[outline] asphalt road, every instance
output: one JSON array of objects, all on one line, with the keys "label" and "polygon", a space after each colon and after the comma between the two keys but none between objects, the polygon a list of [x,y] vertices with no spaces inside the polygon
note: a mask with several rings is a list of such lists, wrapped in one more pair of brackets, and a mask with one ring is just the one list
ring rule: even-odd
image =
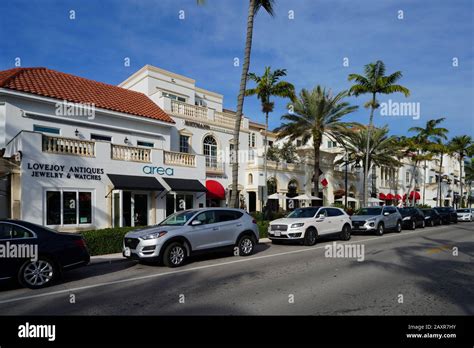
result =
[{"label": "asphalt road", "polygon": [[[390,233],[381,237],[365,234],[354,235],[350,241],[342,243],[364,245],[364,261],[353,258],[333,258],[325,256],[325,245],[330,245],[338,239],[322,239],[314,246],[260,244],[255,255],[245,258],[222,253],[194,259],[186,266],[176,269],[145,265],[126,260],[105,264],[92,265],[66,273],[64,282],[46,289],[34,290],[9,287],[0,291],[0,315],[230,315],[433,315],[474,315],[474,223],[459,223],[453,225]],[[458,254],[453,256],[453,248],[457,248]]]}]

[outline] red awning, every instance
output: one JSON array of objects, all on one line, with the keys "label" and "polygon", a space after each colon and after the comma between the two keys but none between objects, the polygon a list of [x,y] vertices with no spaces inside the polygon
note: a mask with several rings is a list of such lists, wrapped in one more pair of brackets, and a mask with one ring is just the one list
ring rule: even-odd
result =
[{"label": "red awning", "polygon": [[386,199],[386,195],[383,193],[379,193],[379,199],[384,200]]},{"label": "red awning", "polygon": [[398,194],[396,194],[395,197],[396,200],[402,200],[402,196]]},{"label": "red awning", "polygon": [[225,199],[225,190],[223,186],[218,182],[214,180],[207,180],[206,183],[207,194],[207,198],[214,199],[218,199],[222,200]]},{"label": "red awning", "polygon": [[[419,192],[411,191],[409,196],[408,199],[411,200],[412,200],[414,196],[415,198],[415,200],[419,200],[421,197],[420,193]],[[407,196],[408,195],[404,194],[403,199],[404,200],[406,200]]]},{"label": "red awning", "polygon": [[393,200],[395,198],[394,195],[393,195],[390,193],[386,195],[386,200]]}]

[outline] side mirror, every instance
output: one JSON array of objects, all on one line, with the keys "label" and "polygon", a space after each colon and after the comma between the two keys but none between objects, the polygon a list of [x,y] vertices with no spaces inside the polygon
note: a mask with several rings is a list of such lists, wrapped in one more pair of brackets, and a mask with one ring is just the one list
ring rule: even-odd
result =
[{"label": "side mirror", "polygon": [[202,225],[202,221],[198,220],[193,220],[191,223],[192,226]]},{"label": "side mirror", "polygon": [[319,214],[318,217],[320,219],[324,219],[325,217],[325,215],[323,214]]}]

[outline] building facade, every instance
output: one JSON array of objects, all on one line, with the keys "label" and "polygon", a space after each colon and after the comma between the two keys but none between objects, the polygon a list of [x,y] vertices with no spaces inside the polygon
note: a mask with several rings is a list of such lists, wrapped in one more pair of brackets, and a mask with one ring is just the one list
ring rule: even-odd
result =
[{"label": "building facade", "polygon": [[[231,160],[235,112],[224,108],[223,95],[196,86],[196,80],[147,65],[119,85],[114,86],[43,68],[19,68],[0,72],[0,216],[23,219],[63,231],[73,231],[120,226],[138,226],[154,224],[176,211],[207,206],[225,206],[229,204],[232,178]],[[295,139],[297,159],[294,163],[268,160],[267,165],[267,183],[265,178],[263,150],[265,131],[264,126],[243,116],[239,142],[239,191],[241,207],[249,211],[262,211],[264,192],[286,194],[286,199],[271,201],[272,208],[288,210],[300,205],[332,204],[346,194],[354,199],[351,203],[356,208],[361,197],[362,173],[353,167],[347,168],[347,191],[345,183],[346,167],[333,164],[345,154],[343,148],[325,135],[321,149],[320,199],[310,202],[290,200],[300,194],[314,195],[312,149]],[[437,178],[443,178],[441,189],[444,204],[451,204],[459,191],[459,169],[454,158],[445,155],[440,176],[438,161],[432,161],[420,167],[416,173],[421,202],[436,206]],[[407,194],[412,167],[408,162],[399,168],[376,168],[369,178],[369,189],[372,196],[382,198],[384,203],[394,203],[385,197]],[[268,132],[268,146],[281,147],[286,140],[277,138],[276,134]]]}]

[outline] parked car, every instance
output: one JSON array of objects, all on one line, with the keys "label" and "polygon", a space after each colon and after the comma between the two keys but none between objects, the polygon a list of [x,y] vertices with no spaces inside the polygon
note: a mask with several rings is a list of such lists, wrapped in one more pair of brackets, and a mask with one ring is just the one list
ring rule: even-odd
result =
[{"label": "parked car", "polygon": [[368,207],[359,209],[351,218],[352,222],[352,231],[366,231],[373,232],[377,235],[381,236],[387,230],[393,230],[400,233],[402,229],[402,217],[396,207],[392,206],[380,206],[378,207]]},{"label": "parked car", "polygon": [[440,215],[444,224],[454,223],[458,222],[457,218],[457,214],[453,207],[434,207],[436,208],[432,208],[437,211]]},{"label": "parked car", "polygon": [[417,227],[425,228],[426,224],[425,216],[421,210],[421,209],[414,207],[407,207],[403,208],[399,208],[398,210],[402,216],[402,224],[403,228],[407,228],[413,230]]},{"label": "parked car", "polygon": [[421,209],[425,217],[425,221],[427,226],[432,226],[441,225],[442,223],[442,219],[440,215],[436,210],[427,208],[423,208],[425,209]]},{"label": "parked car", "polygon": [[238,248],[239,255],[244,256],[251,255],[259,239],[259,234],[256,222],[245,210],[225,208],[204,208],[181,211],[171,215],[159,224],[130,232],[125,235],[123,243],[123,255],[128,258],[144,261],[161,263],[169,267],[177,267],[183,265],[188,257],[195,254],[224,249]]},{"label": "parked car", "polygon": [[[24,221],[16,220],[1,220],[0,222],[0,243],[4,250],[16,250],[16,256],[10,255],[4,255],[0,259],[0,280],[17,279],[21,285],[33,289],[43,288],[49,285],[59,278],[64,271],[89,264],[90,258],[84,239],[81,235],[69,233],[60,233],[45,227]],[[23,250],[21,256],[19,250]]]},{"label": "parked car", "polygon": [[470,208],[465,208],[463,209],[458,209],[456,210],[457,216],[457,220],[459,221],[463,221],[472,222],[473,220],[473,215]]},{"label": "parked car", "polygon": [[318,237],[323,235],[338,234],[342,240],[349,240],[351,236],[351,224],[350,217],[342,209],[333,207],[307,207],[303,208],[298,208],[292,211],[289,215],[284,218],[274,220],[270,222],[268,230],[269,239],[276,244],[286,241],[297,242],[310,246],[316,244]]}]

